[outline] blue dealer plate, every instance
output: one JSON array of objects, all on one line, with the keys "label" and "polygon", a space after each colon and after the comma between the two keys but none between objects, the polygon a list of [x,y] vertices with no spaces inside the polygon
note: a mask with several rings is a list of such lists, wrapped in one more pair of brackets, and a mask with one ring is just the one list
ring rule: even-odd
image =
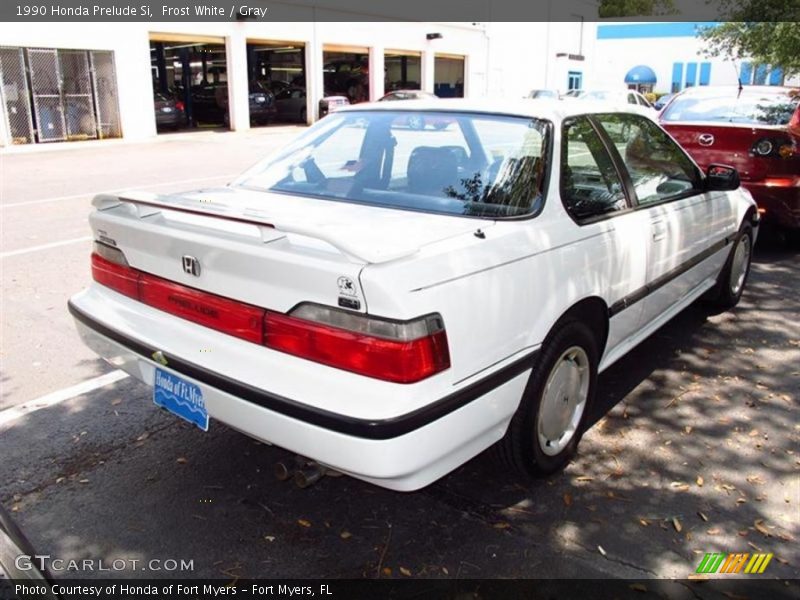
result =
[{"label": "blue dealer plate", "polygon": [[208,431],[209,423],[209,417],[205,405],[201,388],[196,385],[159,368],[156,368],[155,372],[153,397],[155,404],[166,409],[181,418],[197,426],[204,431]]}]

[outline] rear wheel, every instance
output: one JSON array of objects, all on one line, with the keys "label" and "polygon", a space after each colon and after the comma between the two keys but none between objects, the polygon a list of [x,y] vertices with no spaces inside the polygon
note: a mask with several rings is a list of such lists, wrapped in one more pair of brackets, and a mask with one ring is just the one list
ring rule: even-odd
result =
[{"label": "rear wheel", "polygon": [[597,376],[598,346],[595,336],[588,326],[578,321],[568,321],[556,329],[548,338],[527,385],[520,405],[499,448],[500,454],[504,462],[523,475],[535,477],[545,476],[563,469],[576,453],[577,447],[584,430],[589,407],[593,400]]},{"label": "rear wheel", "polygon": [[737,305],[745,287],[751,264],[753,247],[753,231],[750,223],[744,223],[737,236],[728,258],[718,278],[717,284],[707,299],[711,304],[724,309],[730,309]]}]

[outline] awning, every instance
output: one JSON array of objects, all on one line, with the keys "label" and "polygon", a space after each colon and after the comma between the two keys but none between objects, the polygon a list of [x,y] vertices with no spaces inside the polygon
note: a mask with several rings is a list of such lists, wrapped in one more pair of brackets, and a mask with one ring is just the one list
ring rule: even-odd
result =
[{"label": "awning", "polygon": [[626,84],[654,84],[658,81],[655,72],[650,67],[643,65],[638,65],[629,70],[624,79]]}]

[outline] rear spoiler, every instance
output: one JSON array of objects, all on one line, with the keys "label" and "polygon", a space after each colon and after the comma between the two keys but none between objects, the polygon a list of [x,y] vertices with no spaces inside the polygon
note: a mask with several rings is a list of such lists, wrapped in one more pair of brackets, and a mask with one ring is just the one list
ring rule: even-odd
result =
[{"label": "rear spoiler", "polygon": [[156,215],[166,210],[215,218],[232,222],[256,225],[262,232],[262,239],[266,242],[275,241],[274,232],[299,235],[322,241],[333,247],[352,262],[359,264],[376,264],[388,262],[413,255],[420,249],[416,246],[389,247],[382,243],[379,247],[367,247],[355,245],[347,242],[342,231],[323,224],[310,222],[299,223],[274,221],[252,209],[237,212],[224,205],[185,200],[178,196],[165,196],[144,192],[127,192],[123,195],[97,194],[91,204],[99,211],[109,210],[122,205],[130,205],[135,209],[137,217],[141,219]]}]

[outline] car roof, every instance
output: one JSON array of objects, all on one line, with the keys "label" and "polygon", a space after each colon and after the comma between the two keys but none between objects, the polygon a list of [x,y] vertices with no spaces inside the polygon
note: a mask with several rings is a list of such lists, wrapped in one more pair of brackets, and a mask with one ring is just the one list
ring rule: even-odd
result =
[{"label": "car roof", "polygon": [[[738,94],[740,89],[738,85],[723,85],[719,86],[697,86],[684,89],[680,94],[691,95],[713,95],[723,93],[729,93],[732,95]],[[800,88],[787,86],[748,85],[745,85],[741,87],[743,93],[770,94],[770,93],[778,95],[783,94],[788,94],[794,92],[800,92]]]},{"label": "car roof", "polygon": [[443,99],[403,100],[391,103],[376,102],[362,103],[337,110],[337,112],[371,111],[387,111],[406,110],[440,112],[470,112],[538,118],[553,121],[560,121],[571,116],[595,113],[622,112],[646,116],[654,120],[650,113],[645,113],[642,107],[634,105],[601,101],[586,101],[578,103],[564,102],[553,99],[485,99]]}]

